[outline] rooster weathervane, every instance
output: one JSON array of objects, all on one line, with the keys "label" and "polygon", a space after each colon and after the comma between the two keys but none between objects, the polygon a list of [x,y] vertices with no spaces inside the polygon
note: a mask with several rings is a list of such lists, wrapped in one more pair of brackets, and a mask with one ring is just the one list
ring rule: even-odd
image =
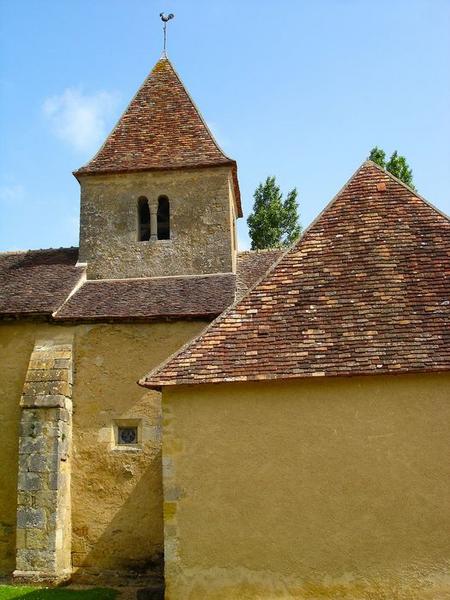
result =
[{"label": "rooster weathervane", "polygon": [[167,35],[166,31],[167,27],[167,22],[172,19],[173,19],[175,15],[171,13],[167,15],[163,14],[165,13],[160,13],[160,17],[163,23],[164,41],[163,54],[165,57],[166,53],[166,45]]}]

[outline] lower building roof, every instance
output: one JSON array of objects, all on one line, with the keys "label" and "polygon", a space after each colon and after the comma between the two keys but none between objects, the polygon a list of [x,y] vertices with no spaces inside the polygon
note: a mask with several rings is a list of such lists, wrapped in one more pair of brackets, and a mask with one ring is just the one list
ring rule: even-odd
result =
[{"label": "lower building roof", "polygon": [[128,279],[118,280],[86,280],[84,266],[76,266],[78,258],[78,248],[62,248],[60,249],[34,250],[23,252],[0,253],[0,318],[26,318],[37,317],[62,322],[116,321],[199,318],[214,319],[260,278],[270,265],[278,257],[279,251],[238,253],[237,273],[190,276]]},{"label": "lower building roof", "polygon": [[103,319],[112,320],[134,319],[139,320],[152,320],[160,318],[214,318],[233,303],[235,297],[236,279],[235,274],[227,274],[181,277],[167,277],[112,280],[87,280],[62,306],[54,315],[55,321],[82,320],[87,321]]},{"label": "lower building roof", "polygon": [[450,220],[408,187],[370,161],[366,161],[294,247],[283,256],[257,285],[239,302],[223,313],[201,335],[141,381],[143,386],[156,388],[171,385],[281,379],[318,376],[357,375],[450,370]]},{"label": "lower building roof", "polygon": [[50,249],[0,253],[0,317],[17,317],[50,316],[64,301],[84,275],[84,269],[76,266],[78,258],[78,248]]}]

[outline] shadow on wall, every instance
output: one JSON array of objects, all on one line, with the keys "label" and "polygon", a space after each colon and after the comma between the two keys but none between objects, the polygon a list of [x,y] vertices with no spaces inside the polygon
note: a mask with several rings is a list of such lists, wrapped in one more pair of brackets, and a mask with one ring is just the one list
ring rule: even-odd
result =
[{"label": "shadow on wall", "polygon": [[[72,582],[104,582],[110,585],[117,583],[123,584],[128,580],[134,583],[162,582],[164,568],[162,543],[160,547],[146,534],[154,528],[155,521],[161,523],[161,531],[163,524],[162,503],[150,492],[156,488],[162,489],[161,451],[159,451],[148,468],[144,472],[134,488],[110,522],[106,523],[101,521],[94,525],[83,525],[73,529],[73,548],[86,547],[87,553],[72,552],[74,572]],[[103,499],[109,493],[100,482],[95,484],[95,494]],[[122,478],[134,477],[129,464],[123,467]],[[96,526],[100,526],[104,531],[98,538],[94,539]],[[88,480],[86,485],[93,485]]]},{"label": "shadow on wall", "polygon": [[0,598],[3,600],[12,600],[15,598],[25,598],[29,600],[115,600],[119,593],[119,591],[105,588],[99,588],[92,590],[74,590],[57,588],[55,589],[40,589],[25,587],[12,587],[8,586],[4,588],[0,585]]}]

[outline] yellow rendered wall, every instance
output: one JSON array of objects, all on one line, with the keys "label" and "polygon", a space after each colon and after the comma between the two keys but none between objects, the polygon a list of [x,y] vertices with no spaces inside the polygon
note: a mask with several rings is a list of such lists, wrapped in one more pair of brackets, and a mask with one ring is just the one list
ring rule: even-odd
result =
[{"label": "yellow rendered wall", "polygon": [[[99,580],[99,575],[111,582],[138,573],[143,574],[157,567],[163,549],[161,461],[160,394],[147,391],[136,384],[137,380],[203,329],[207,323],[199,321],[173,323],[61,326],[31,322],[0,323],[0,437],[2,444],[0,471],[0,575],[14,570],[17,484],[17,460],[19,425],[19,401],[31,353],[36,340],[61,340],[74,339],[73,436],[72,480],[72,556],[76,579],[88,581]],[[140,449],[133,451],[116,449],[113,439],[113,424],[116,419],[139,421],[143,440]]]},{"label": "yellow rendered wall", "polygon": [[407,375],[188,386],[163,389],[164,434],[163,449],[165,505],[166,584],[168,600],[224,599],[273,599],[442,600],[450,598],[450,373],[430,375]]},{"label": "yellow rendered wall", "polygon": [[[160,394],[146,390],[136,383],[146,372],[161,362],[206,326],[206,322],[180,322],[175,323],[84,326],[77,328],[75,350],[73,441],[72,486],[73,560],[76,578],[108,573],[110,582],[132,572],[143,573],[151,568],[160,559],[163,549],[161,451],[161,419]],[[144,440],[142,450],[137,452],[113,448],[111,435],[114,419],[142,419]]]},{"label": "yellow rendered wall", "polygon": [[15,568],[15,543],[18,455],[18,442],[20,413],[19,402],[28,366],[28,362],[33,348],[36,328],[32,325],[23,326],[17,325],[0,326],[0,432],[1,448],[0,461],[0,576],[10,573]]}]

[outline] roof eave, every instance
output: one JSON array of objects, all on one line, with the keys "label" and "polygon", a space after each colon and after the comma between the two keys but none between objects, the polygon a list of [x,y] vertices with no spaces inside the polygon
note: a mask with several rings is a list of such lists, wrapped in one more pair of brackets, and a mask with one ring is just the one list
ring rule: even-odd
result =
[{"label": "roof eave", "polygon": [[191,381],[182,380],[170,382],[158,381],[158,379],[148,380],[144,377],[138,381],[139,385],[148,389],[159,390],[169,387],[209,385],[217,385],[235,383],[249,383],[268,382],[331,378],[342,377],[360,377],[396,375],[445,373],[450,371],[450,365],[442,367],[432,367],[397,369],[381,369],[376,372],[369,370],[364,370],[358,371],[350,370],[339,372],[313,372],[301,374],[296,373],[290,374],[277,374],[270,376],[259,376],[225,377],[216,380],[208,381],[197,380]]}]

